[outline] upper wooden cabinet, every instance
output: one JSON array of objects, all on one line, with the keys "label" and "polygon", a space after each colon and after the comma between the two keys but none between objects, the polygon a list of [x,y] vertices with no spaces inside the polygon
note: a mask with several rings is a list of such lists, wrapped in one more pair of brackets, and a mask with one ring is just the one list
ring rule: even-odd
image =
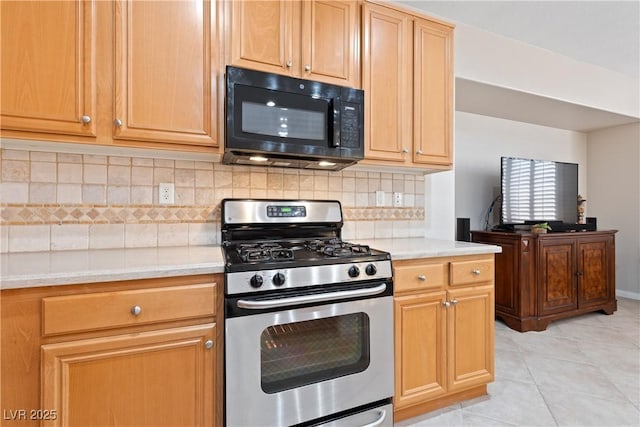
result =
[{"label": "upper wooden cabinet", "polygon": [[233,1],[228,3],[228,18],[227,39],[228,61],[231,65],[352,87],[359,87],[359,49],[360,19],[358,1],[346,0],[311,0],[305,1],[289,0],[277,1]]},{"label": "upper wooden cabinet", "polygon": [[216,69],[217,65],[216,46],[216,6],[205,0],[187,2],[171,1],[150,2],[142,1],[119,1],[115,3],[115,30],[114,139],[144,140],[207,145],[215,145],[217,133],[217,110]]},{"label": "upper wooden cabinet", "polygon": [[431,165],[437,167],[450,168],[453,163],[452,155],[453,105],[453,28],[447,25],[423,19],[414,18],[413,96],[414,107],[413,114],[413,162],[422,165]]},{"label": "upper wooden cabinet", "polygon": [[365,117],[366,158],[369,163],[414,167],[439,170],[452,168],[453,64],[453,27],[442,22],[431,20],[377,4],[365,3],[363,11],[363,88],[366,94]]},{"label": "upper wooden cabinet", "polygon": [[412,143],[412,53],[412,20],[409,15],[389,8],[365,3],[363,11],[363,88],[365,92],[365,127],[366,159],[393,161],[401,166],[410,163],[409,149]]},{"label": "upper wooden cabinet", "polygon": [[124,1],[104,2],[75,0],[77,1],[2,2],[2,122],[3,136],[59,141],[201,150],[205,147],[217,146],[220,98],[217,91],[221,55],[218,36],[218,2],[206,0],[186,1]]},{"label": "upper wooden cabinet", "polygon": [[2,17],[1,34],[1,127],[6,129],[95,136],[96,89],[95,68],[95,40],[94,1],[3,1],[0,5],[0,13]]}]

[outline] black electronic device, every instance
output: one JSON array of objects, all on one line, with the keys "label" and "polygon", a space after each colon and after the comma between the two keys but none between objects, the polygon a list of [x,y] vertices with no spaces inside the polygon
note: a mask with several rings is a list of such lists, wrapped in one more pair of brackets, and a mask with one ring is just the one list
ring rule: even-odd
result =
[{"label": "black electronic device", "polygon": [[578,164],[552,161],[528,159],[512,157],[501,157],[501,190],[502,198],[500,220],[501,226],[512,226],[547,222],[556,224],[551,231],[576,231],[585,229],[584,224],[578,224],[577,200],[578,194]]},{"label": "black electronic device", "polygon": [[471,241],[470,226],[470,218],[457,218],[456,225],[456,241],[462,241],[469,242]]}]

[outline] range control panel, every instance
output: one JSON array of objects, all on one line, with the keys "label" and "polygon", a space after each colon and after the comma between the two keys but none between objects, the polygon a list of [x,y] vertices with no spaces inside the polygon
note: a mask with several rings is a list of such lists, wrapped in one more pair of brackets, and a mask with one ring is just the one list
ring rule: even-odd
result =
[{"label": "range control panel", "polygon": [[306,217],[306,210],[305,206],[299,206],[291,205],[287,206],[279,205],[267,205],[267,217]]}]

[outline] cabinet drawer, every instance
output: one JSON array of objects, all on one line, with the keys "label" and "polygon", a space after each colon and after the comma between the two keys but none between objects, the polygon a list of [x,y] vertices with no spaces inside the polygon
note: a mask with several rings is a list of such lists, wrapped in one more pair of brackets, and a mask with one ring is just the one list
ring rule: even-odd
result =
[{"label": "cabinet drawer", "polygon": [[120,291],[42,298],[43,322],[43,334],[48,335],[144,324],[201,317],[214,315],[216,306],[215,299],[215,283],[179,286],[125,291]]},{"label": "cabinet drawer", "polygon": [[410,290],[414,290],[438,288],[442,286],[446,283],[446,265],[443,263],[438,263],[434,264],[428,264],[412,266],[398,266],[394,267],[394,289],[398,292]]},{"label": "cabinet drawer", "polygon": [[493,281],[494,277],[494,262],[490,259],[486,259],[482,260],[476,260],[451,262],[450,267],[450,271],[451,285],[462,285],[482,282]]}]

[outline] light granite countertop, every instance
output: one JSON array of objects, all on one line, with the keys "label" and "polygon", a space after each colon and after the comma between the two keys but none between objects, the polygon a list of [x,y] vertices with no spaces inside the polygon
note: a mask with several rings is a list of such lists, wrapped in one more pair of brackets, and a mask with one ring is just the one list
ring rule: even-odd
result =
[{"label": "light granite countertop", "polygon": [[223,272],[223,260],[221,248],[217,246],[185,246],[175,247],[83,250],[0,254],[0,287],[3,289],[100,282],[218,273]]},{"label": "light granite countertop", "polygon": [[388,239],[382,239],[362,240],[357,243],[366,244],[373,248],[389,252],[394,260],[441,257],[452,256],[475,255],[501,252],[501,247],[492,245],[456,241],[425,238],[390,238]]},{"label": "light granite countertop", "polygon": [[[185,246],[179,247],[113,249],[19,253],[0,254],[0,289],[8,289],[56,285],[88,283],[219,273],[224,271],[223,258],[220,246]],[[426,238],[408,238],[406,239],[388,239],[360,240],[356,243],[368,244],[373,248],[390,252],[393,260],[493,253],[499,253],[501,249],[497,246]]]}]

